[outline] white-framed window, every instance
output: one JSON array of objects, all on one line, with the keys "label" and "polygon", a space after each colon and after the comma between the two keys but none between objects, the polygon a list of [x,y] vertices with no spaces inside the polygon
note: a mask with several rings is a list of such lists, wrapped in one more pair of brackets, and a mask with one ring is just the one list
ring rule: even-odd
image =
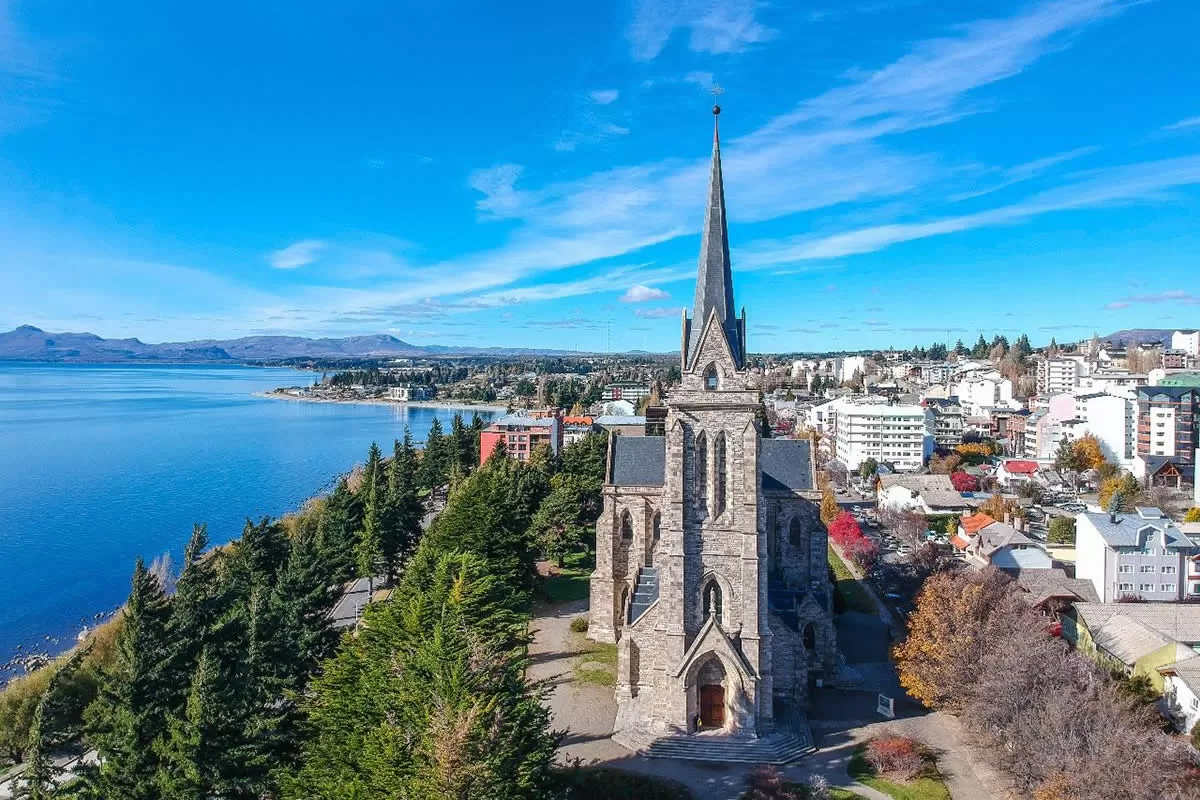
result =
[{"label": "white-framed window", "polygon": [[1162,574],[1176,574],[1176,566],[1162,566]]},{"label": "white-framed window", "polygon": [[1190,702],[1191,709],[1194,710],[1200,709],[1200,698],[1193,697]]},{"label": "white-framed window", "polygon": [[1139,591],[1146,592],[1150,592],[1154,591],[1154,585],[1151,583],[1140,583],[1139,586]]},{"label": "white-framed window", "polygon": [[1153,565],[1141,565],[1139,570],[1141,574],[1146,574],[1155,572],[1155,569]]},{"label": "white-framed window", "polygon": [[1129,564],[1122,564],[1118,566],[1118,573],[1133,573],[1133,565]]},{"label": "white-framed window", "polygon": [[1161,585],[1160,591],[1163,592],[1174,593],[1176,590],[1176,584],[1172,583],[1165,583]]},{"label": "white-framed window", "polygon": [[[1118,591],[1131,591],[1134,589],[1134,585],[1131,583],[1118,583]],[[1197,584],[1197,592],[1200,593],[1200,584]]]}]

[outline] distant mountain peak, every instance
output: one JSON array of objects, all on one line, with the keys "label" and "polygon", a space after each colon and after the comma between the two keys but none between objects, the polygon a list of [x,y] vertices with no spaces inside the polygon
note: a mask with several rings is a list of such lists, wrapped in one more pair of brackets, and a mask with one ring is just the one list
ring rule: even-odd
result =
[{"label": "distant mountain peak", "polygon": [[14,329],[13,333],[21,332],[22,333],[46,333],[43,330],[32,325],[27,324],[23,324]]}]

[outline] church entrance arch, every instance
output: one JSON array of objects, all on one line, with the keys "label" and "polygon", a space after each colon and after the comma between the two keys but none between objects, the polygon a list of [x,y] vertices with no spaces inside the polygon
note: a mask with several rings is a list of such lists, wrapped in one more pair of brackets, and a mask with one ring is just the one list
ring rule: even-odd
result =
[{"label": "church entrance arch", "polygon": [[723,665],[719,658],[712,656],[697,673],[698,729],[707,730],[723,728],[727,719],[725,695],[726,673]]}]

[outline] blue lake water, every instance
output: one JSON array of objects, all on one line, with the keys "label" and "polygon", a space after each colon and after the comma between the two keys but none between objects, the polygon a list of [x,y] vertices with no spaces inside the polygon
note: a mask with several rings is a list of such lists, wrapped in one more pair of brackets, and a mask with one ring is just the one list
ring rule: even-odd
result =
[{"label": "blue lake water", "polygon": [[[214,544],[237,537],[247,517],[276,516],[298,507],[305,499],[331,487],[336,478],[362,461],[372,440],[388,450],[407,424],[420,442],[436,416],[448,428],[453,410],[396,406],[317,403],[254,397],[255,393],[281,386],[312,383],[313,374],[288,369],[194,366],[131,366],[0,364],[0,665],[8,662],[20,644],[24,651],[64,648],[95,613],[114,610],[126,596],[134,559],[170,553],[176,565],[194,522],[206,522]],[[0,684],[12,674],[0,671]]]}]

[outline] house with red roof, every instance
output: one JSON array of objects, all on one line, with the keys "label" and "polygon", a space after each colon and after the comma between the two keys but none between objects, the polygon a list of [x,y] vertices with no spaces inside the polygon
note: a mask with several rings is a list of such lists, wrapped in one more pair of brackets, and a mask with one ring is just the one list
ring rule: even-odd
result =
[{"label": "house with red roof", "polygon": [[1005,459],[1000,462],[995,474],[997,481],[1006,488],[1014,488],[1032,479],[1039,467],[1037,462],[1033,460],[1017,459]]}]

